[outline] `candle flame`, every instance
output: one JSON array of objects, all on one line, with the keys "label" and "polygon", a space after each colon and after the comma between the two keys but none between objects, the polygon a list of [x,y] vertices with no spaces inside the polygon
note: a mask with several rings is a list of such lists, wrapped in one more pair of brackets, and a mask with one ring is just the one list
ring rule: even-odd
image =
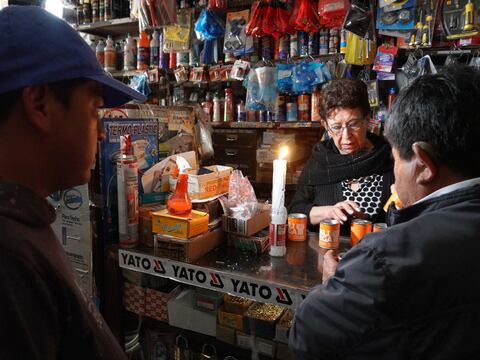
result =
[{"label": "candle flame", "polygon": [[288,154],[288,148],[289,147],[285,146],[281,148],[279,155],[279,159],[281,160],[286,158]]}]

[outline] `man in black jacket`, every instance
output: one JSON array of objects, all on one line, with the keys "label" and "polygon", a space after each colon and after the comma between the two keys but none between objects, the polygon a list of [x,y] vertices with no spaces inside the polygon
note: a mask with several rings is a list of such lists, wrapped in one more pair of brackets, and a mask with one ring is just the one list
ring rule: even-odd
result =
[{"label": "man in black jacket", "polygon": [[0,11],[0,179],[0,360],[29,359],[102,359],[121,360],[127,357],[93,304],[83,294],[61,245],[50,226],[55,219],[55,211],[45,199],[51,193],[88,182],[91,167],[94,163],[97,143],[106,137],[98,115],[98,108],[118,106],[134,98],[142,100],[144,96],[112,78],[103,71],[94,54],[84,40],[65,22],[37,7],[23,6],[10,6]]},{"label": "man in black jacket", "polygon": [[298,309],[290,335],[290,348],[298,359],[475,359],[480,352],[480,289],[478,277],[480,273],[480,149],[480,113],[477,108],[480,97],[480,73],[472,67],[447,68],[445,73],[421,77],[399,95],[387,123],[386,134],[392,146],[395,166],[396,189],[404,206],[401,210],[390,208],[389,215],[391,225],[385,232],[369,234],[340,261],[334,275],[324,284],[313,289]]}]

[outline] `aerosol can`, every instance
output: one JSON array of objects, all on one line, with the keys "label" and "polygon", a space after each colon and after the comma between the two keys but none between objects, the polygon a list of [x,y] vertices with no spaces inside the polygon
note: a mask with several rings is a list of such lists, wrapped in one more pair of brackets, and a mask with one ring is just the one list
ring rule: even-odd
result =
[{"label": "aerosol can", "polygon": [[120,155],[117,161],[117,179],[118,201],[118,215],[119,237],[119,244],[121,248],[131,248],[138,245],[138,224],[139,220],[138,203],[138,163],[137,159],[133,154],[133,148],[130,135],[120,136]]}]

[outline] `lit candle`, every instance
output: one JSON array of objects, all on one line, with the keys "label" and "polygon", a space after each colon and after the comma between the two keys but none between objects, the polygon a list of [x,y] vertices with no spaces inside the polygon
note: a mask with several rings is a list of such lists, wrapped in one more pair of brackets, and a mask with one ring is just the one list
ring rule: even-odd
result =
[{"label": "lit candle", "polygon": [[283,147],[280,151],[279,158],[273,161],[273,167],[272,190],[272,209],[277,210],[281,210],[284,206],[285,197],[284,195],[286,178],[287,162],[285,159],[288,153],[288,147]]}]

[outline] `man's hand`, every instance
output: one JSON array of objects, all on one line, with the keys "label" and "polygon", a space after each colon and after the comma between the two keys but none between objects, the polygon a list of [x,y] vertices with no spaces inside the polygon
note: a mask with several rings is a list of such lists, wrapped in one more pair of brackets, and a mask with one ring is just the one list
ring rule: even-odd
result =
[{"label": "man's hand", "polygon": [[328,279],[334,275],[338,264],[338,258],[333,254],[335,253],[331,250],[330,250],[325,253],[323,259],[322,278],[322,282],[325,283]]}]

